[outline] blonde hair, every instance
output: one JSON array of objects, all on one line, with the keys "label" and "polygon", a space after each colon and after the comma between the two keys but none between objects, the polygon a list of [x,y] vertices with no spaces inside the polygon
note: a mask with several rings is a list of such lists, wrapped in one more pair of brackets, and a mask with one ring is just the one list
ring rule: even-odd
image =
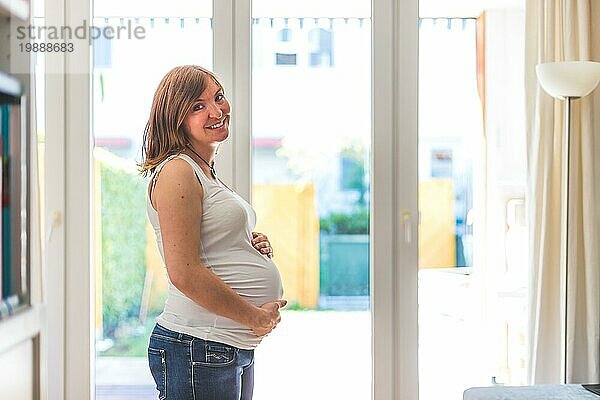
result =
[{"label": "blonde hair", "polygon": [[185,65],[173,68],[163,78],[159,84],[154,95],[149,119],[144,130],[144,134],[142,146],[142,162],[138,166],[142,175],[146,176],[152,173],[157,166],[169,156],[181,152],[188,143],[188,139],[184,124],[185,120],[191,109],[195,100],[204,92],[208,83],[207,78],[212,78],[218,86],[222,86],[215,74],[199,66],[193,65]]}]

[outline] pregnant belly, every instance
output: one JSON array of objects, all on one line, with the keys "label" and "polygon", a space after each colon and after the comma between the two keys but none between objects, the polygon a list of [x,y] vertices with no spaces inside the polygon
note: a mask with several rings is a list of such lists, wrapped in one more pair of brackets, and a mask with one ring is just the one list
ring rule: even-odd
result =
[{"label": "pregnant belly", "polygon": [[283,292],[281,278],[277,267],[273,261],[259,254],[256,256],[246,257],[243,260],[239,258],[226,263],[212,263],[212,271],[241,296],[253,304],[259,307],[266,303],[282,298]]}]

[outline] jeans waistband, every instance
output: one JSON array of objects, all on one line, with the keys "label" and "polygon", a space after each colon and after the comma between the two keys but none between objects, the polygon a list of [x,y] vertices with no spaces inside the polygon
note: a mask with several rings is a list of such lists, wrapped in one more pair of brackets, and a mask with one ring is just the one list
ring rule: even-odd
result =
[{"label": "jeans waistband", "polygon": [[157,323],[152,333],[155,333],[164,336],[179,340],[179,341],[183,341],[202,340],[202,339],[192,336],[188,334],[173,331],[162,326]]},{"label": "jeans waistband", "polygon": [[185,343],[189,343],[193,341],[200,344],[202,343],[209,344],[213,343],[228,346],[237,349],[238,351],[245,352],[252,354],[254,353],[254,350],[244,350],[232,345],[225,344],[220,342],[216,342],[199,338],[191,335],[179,332],[174,331],[164,327],[156,323],[151,335],[156,335],[160,337],[169,338],[165,340],[170,340]]}]

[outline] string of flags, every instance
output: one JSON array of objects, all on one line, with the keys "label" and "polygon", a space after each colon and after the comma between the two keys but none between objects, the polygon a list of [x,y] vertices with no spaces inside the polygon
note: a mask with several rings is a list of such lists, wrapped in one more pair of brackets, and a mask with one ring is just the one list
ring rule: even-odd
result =
[{"label": "string of flags", "polygon": [[[252,25],[261,26],[267,25],[272,28],[279,27],[287,28],[293,25],[303,29],[306,25],[332,29],[337,25],[357,25],[362,28],[366,25],[371,23],[371,18],[361,17],[297,17],[293,18],[285,17],[263,17],[259,18],[252,18]],[[144,23],[148,23],[151,28],[161,25],[165,25],[178,24],[182,30],[188,25],[194,24],[199,25],[209,25],[213,28],[213,18],[207,17],[100,17],[96,17],[95,20],[102,19],[105,25],[117,25],[124,26],[127,20],[133,19],[136,24]],[[419,28],[421,28],[424,22],[435,25],[444,24],[449,31],[457,22],[464,31],[469,22],[474,22],[476,18],[470,17],[425,17],[418,20]],[[118,21],[118,25],[114,23]]]}]

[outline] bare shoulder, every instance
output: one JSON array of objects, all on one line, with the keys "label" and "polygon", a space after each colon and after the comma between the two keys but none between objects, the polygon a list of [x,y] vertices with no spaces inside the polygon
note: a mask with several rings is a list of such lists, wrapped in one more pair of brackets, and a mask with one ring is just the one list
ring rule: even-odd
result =
[{"label": "bare shoulder", "polygon": [[173,282],[179,282],[187,276],[185,272],[190,263],[199,263],[200,247],[200,230],[202,218],[202,202],[203,192],[202,187],[196,176],[193,167],[184,160],[175,158],[166,163],[158,175],[155,186],[156,209],[158,216],[163,243],[164,256],[168,274]]},{"label": "bare shoulder", "polygon": [[170,176],[171,179],[177,179],[178,177],[196,180],[194,171],[192,167],[188,162],[183,159],[179,158],[173,158],[166,162],[158,176]]},{"label": "bare shoulder", "polygon": [[173,158],[166,163],[158,175],[154,190],[154,202],[158,211],[162,208],[169,207],[169,208],[188,207],[197,203],[201,203],[203,192],[202,187],[191,165],[183,159]]}]

